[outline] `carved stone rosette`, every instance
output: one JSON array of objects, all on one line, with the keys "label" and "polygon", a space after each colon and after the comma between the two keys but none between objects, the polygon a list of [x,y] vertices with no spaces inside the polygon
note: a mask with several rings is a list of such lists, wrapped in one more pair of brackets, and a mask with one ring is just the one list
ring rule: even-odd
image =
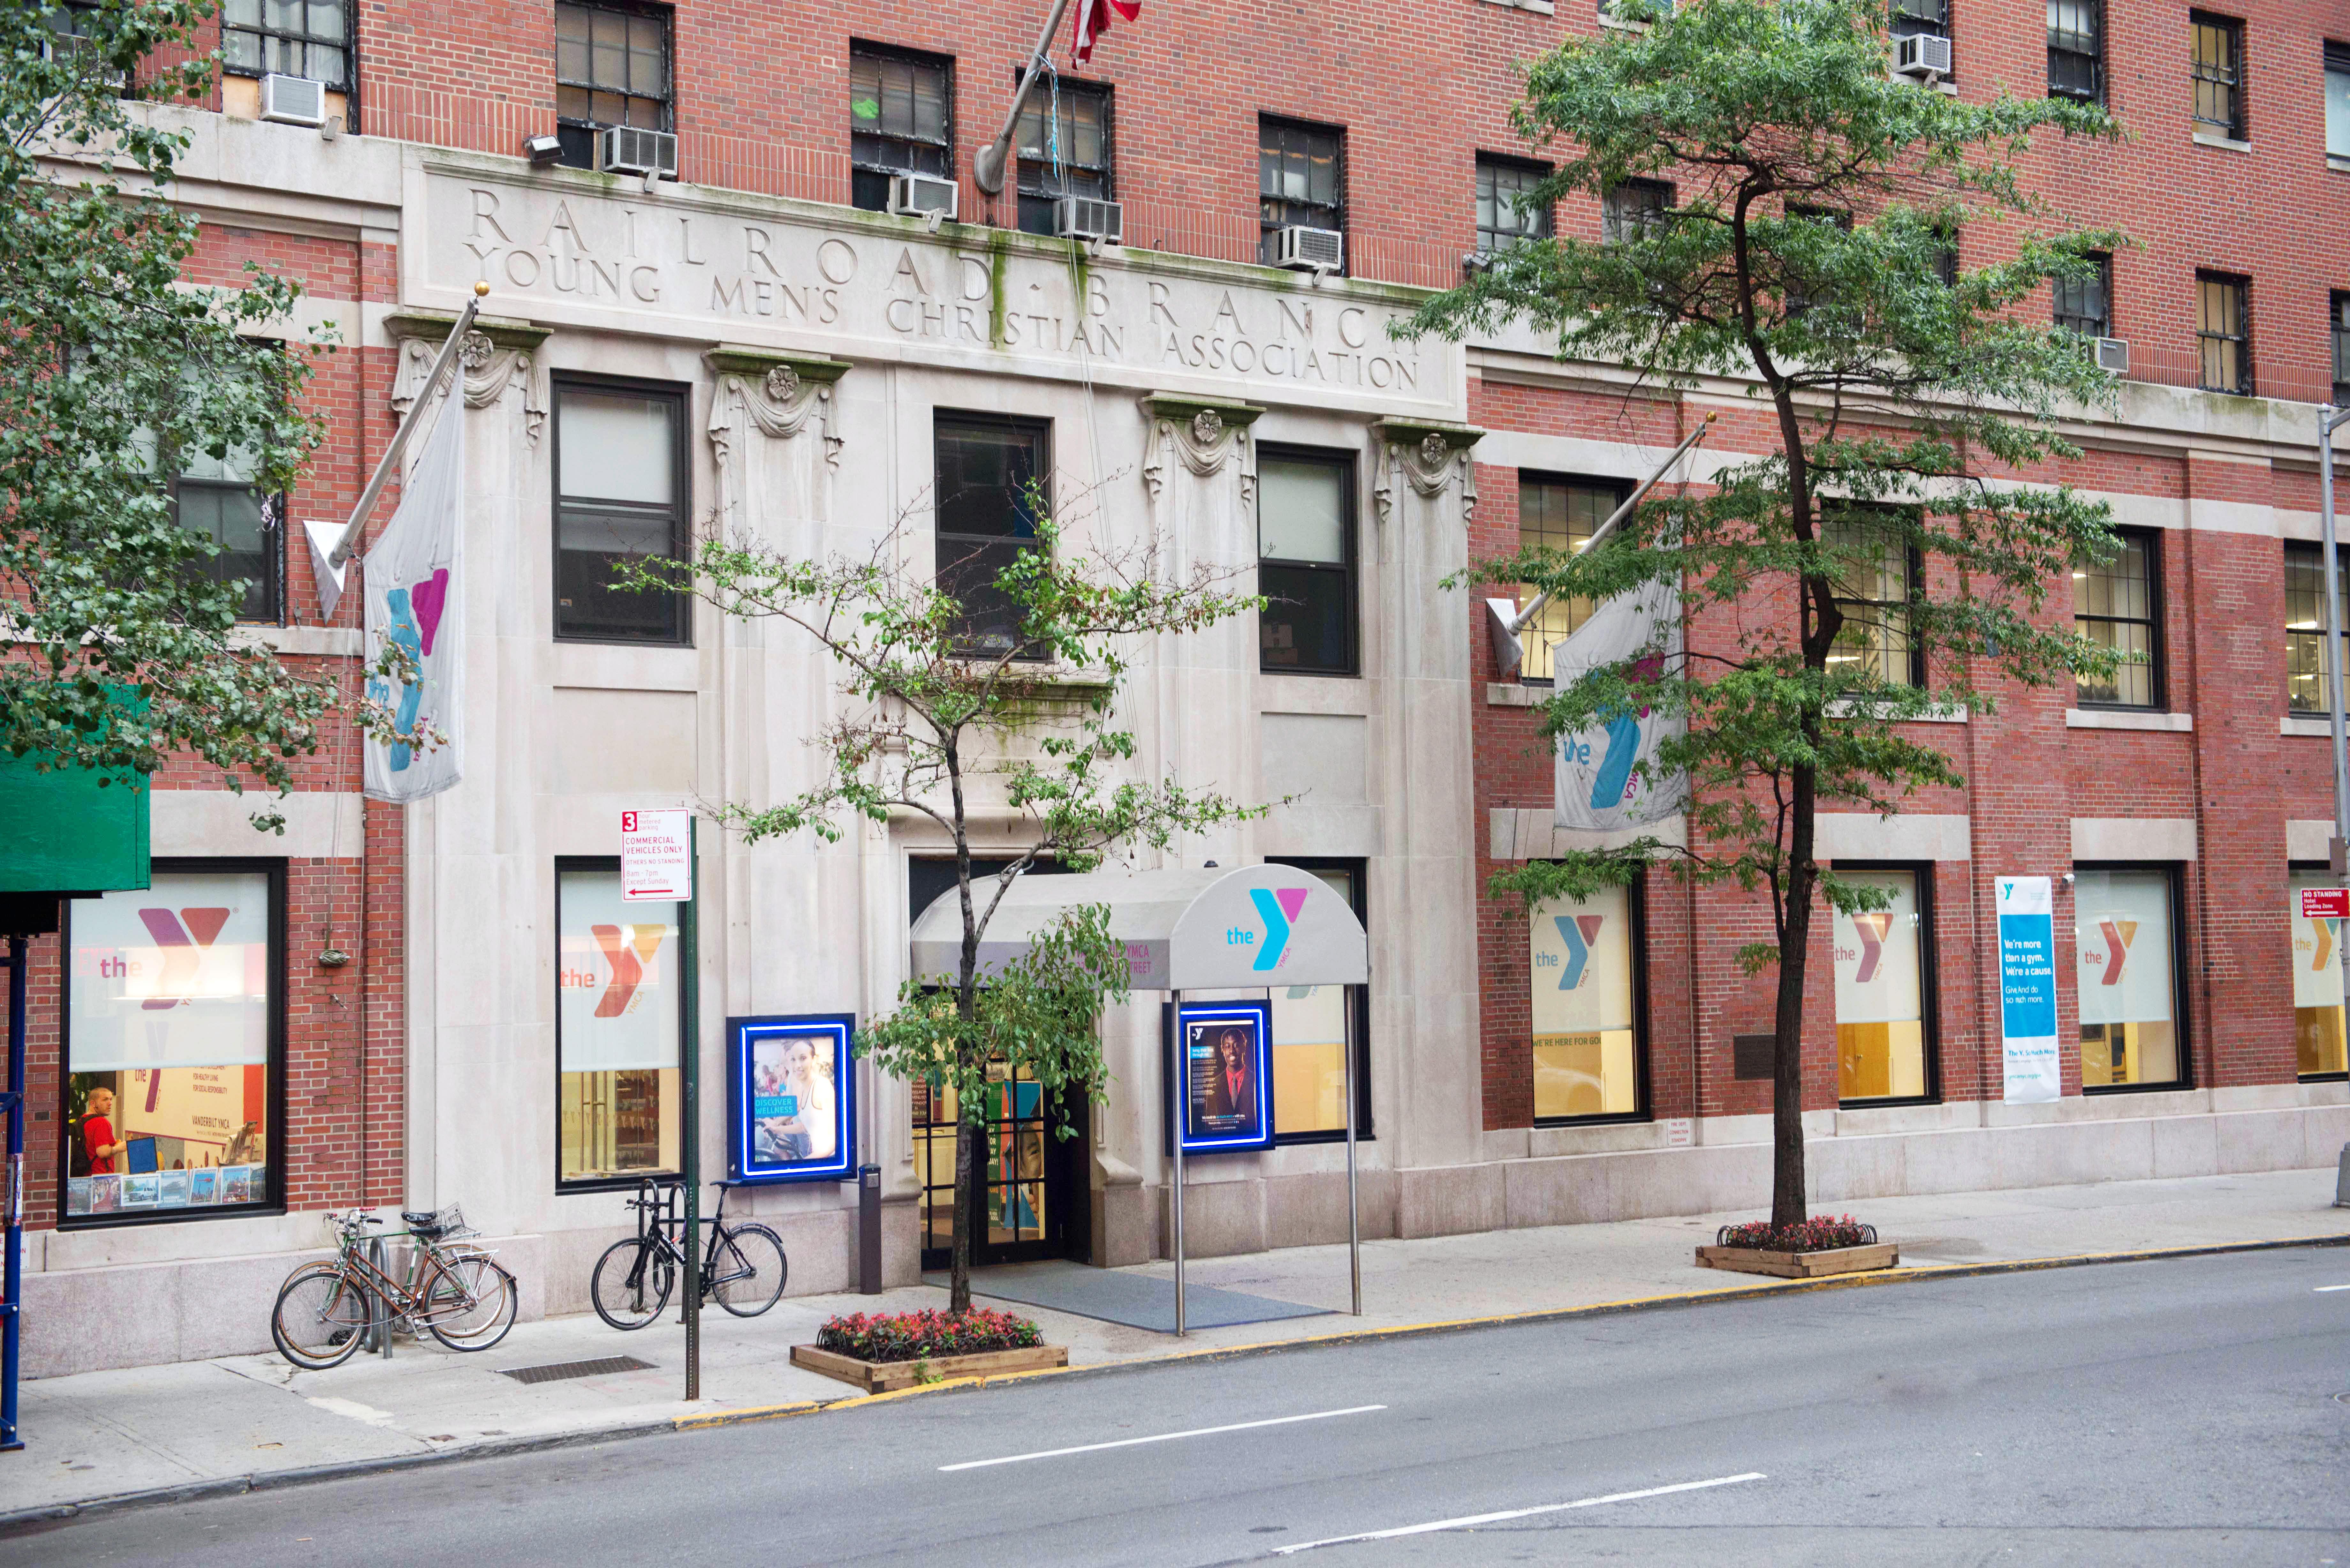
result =
[{"label": "carved stone rosette", "polygon": [[1382,420],[1373,426],[1382,455],[1374,493],[1375,507],[1382,525],[1393,516],[1399,480],[1422,498],[1434,501],[1458,480],[1464,526],[1472,517],[1477,499],[1472,449],[1484,432],[1475,427]]},{"label": "carved stone rosette", "polygon": [[1154,499],[1164,492],[1170,460],[1198,477],[1208,478],[1221,472],[1228,460],[1237,459],[1243,504],[1253,504],[1256,481],[1255,450],[1251,427],[1263,410],[1250,405],[1216,402],[1152,393],[1140,400],[1150,427],[1141,476]]}]

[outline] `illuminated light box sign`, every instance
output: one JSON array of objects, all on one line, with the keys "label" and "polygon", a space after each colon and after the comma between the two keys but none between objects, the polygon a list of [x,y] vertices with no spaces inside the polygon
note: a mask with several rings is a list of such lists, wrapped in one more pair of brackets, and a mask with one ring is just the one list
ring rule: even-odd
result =
[{"label": "illuminated light box sign", "polygon": [[1270,1006],[1265,1001],[1184,1003],[1175,1018],[1171,1100],[1180,1113],[1183,1152],[1188,1155],[1263,1150],[1273,1144],[1274,1122],[1270,1079]]},{"label": "illuminated light box sign", "polygon": [[734,1179],[746,1182],[837,1181],[853,1179],[856,1173],[854,1075],[850,1045],[857,1023],[853,1014],[743,1017],[729,1019],[731,1107],[730,1163]]}]

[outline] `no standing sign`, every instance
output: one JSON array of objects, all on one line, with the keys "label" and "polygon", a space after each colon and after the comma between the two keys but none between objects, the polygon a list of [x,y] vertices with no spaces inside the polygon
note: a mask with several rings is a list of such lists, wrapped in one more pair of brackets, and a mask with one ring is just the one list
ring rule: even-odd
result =
[{"label": "no standing sign", "polygon": [[627,901],[682,901],[691,898],[691,810],[678,808],[657,810],[624,810],[621,814],[621,864],[622,898]]}]

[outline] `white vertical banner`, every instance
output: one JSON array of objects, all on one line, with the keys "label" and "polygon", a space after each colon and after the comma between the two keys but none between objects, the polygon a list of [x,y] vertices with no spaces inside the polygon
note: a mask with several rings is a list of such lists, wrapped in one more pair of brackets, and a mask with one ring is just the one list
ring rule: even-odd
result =
[{"label": "white vertical banner", "polygon": [[2008,1103],[2049,1103],[2062,1096],[2053,931],[2053,888],[2048,877],[2001,877],[1997,878],[1995,908],[2001,971],[2004,1097]]},{"label": "white vertical banner", "polygon": [[404,648],[413,666],[412,679],[397,686],[382,678],[369,679],[369,696],[390,709],[402,732],[429,727],[445,739],[428,750],[369,739],[365,745],[365,794],[371,798],[399,803],[426,798],[456,784],[462,776],[463,601],[462,546],[464,475],[464,409],[462,392],[448,395],[418,461],[405,480],[400,505],[364,562],[367,644],[370,659],[390,642]]},{"label": "white vertical banner", "polygon": [[[1565,828],[1606,830],[1652,825],[1683,809],[1686,776],[1677,773],[1643,778],[1635,774],[1637,763],[1654,763],[1658,743],[1683,730],[1683,720],[1643,707],[1601,726],[1560,737],[1555,761],[1555,826]],[[1553,652],[1555,680],[1562,690],[1589,671],[1649,653],[1663,659],[1679,655],[1681,645],[1678,586],[1672,582],[1651,583],[1605,602]]]}]

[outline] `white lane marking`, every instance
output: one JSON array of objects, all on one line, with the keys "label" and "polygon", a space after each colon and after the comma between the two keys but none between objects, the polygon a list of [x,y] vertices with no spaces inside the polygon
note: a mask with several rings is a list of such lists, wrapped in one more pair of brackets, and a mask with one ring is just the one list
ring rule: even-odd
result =
[{"label": "white lane marking", "polygon": [[941,1466],[941,1472],[951,1472],[1183,1438],[1297,1423],[1385,1410],[1384,1404],[1358,1407],[1180,1431]]},{"label": "white lane marking", "polygon": [[2350,1291],[2350,1284],[2337,1284],[2322,1287],[2315,1287],[2315,1293],[2325,1293],[2334,1292]]},{"label": "white lane marking", "polygon": [[1361,1532],[1279,1547],[1275,1555],[1287,1555],[1324,1547],[1453,1530],[1550,1513],[1746,1482],[1765,1478],[1763,1471],[1745,1473],[1588,1498],[1567,1502],[1466,1516],[1393,1529]]}]

